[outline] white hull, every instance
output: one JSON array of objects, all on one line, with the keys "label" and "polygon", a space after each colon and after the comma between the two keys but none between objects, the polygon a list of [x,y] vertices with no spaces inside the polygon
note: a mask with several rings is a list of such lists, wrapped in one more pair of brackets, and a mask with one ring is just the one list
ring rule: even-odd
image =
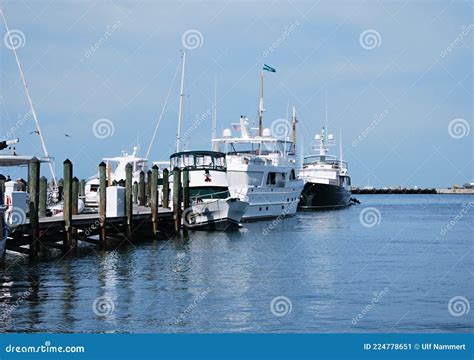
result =
[{"label": "white hull", "polygon": [[232,197],[224,199],[205,200],[201,202],[192,204],[190,207],[183,212],[183,222],[189,227],[195,229],[218,230],[229,230],[240,226],[242,218],[248,207],[248,203]]},{"label": "white hull", "polygon": [[267,187],[245,188],[230,188],[231,195],[238,197],[242,200],[248,201],[249,205],[242,219],[244,221],[249,221],[282,216],[293,216],[296,212],[301,192],[303,188],[302,182],[298,182],[298,186],[290,188],[271,188]]}]

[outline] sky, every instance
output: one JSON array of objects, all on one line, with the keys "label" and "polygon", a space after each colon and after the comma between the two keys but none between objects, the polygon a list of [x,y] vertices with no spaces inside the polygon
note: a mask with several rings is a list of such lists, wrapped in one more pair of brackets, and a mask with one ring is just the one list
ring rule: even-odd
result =
[{"label": "sky", "polygon": [[[296,106],[298,117],[298,146],[300,154],[311,155],[315,135],[325,125],[325,98],[327,93],[328,127],[339,142],[342,133],[343,156],[348,162],[353,185],[443,187],[465,183],[474,179],[473,106],[473,1],[459,1],[143,1],[0,1],[13,37],[8,37],[4,28],[0,29],[0,137],[21,138],[15,150],[20,154],[43,155],[40,144],[25,93],[11,48],[15,47],[22,64],[48,150],[54,158],[58,178],[62,176],[62,161],[68,158],[73,162],[75,175],[81,178],[93,176],[102,157],[118,156],[122,150],[130,151],[138,144],[140,155],[145,155],[170,87],[171,91],[149,159],[166,161],[174,149],[178,113],[180,73],[174,81],[182,50],[186,51],[186,69],[182,132],[186,134],[185,147],[194,150],[210,149],[211,117],[216,83],[217,132],[230,127],[243,113],[255,125],[260,93],[260,74],[263,63],[275,67],[276,73],[265,72],[265,101],[264,126],[275,130],[287,117],[288,104]],[[48,168],[43,165],[41,173],[50,178]],[[339,155],[337,146],[329,149],[331,154]]]}]

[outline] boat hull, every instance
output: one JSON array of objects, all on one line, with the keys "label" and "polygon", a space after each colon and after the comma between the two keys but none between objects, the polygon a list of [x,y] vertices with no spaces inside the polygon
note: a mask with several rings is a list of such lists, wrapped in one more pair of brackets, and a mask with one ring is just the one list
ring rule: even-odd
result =
[{"label": "boat hull", "polygon": [[277,188],[264,187],[247,188],[245,194],[242,194],[241,189],[230,189],[231,193],[235,193],[235,195],[240,197],[249,203],[247,210],[243,216],[242,221],[247,222],[273,218],[291,216],[295,215],[303,186],[301,182],[301,185],[297,184],[293,187]]},{"label": "boat hull", "polygon": [[238,229],[243,216],[247,209],[248,203],[235,198],[230,197],[230,198],[223,199],[205,200],[201,202],[193,203],[189,208],[184,210],[183,215],[183,224],[189,228],[196,230],[206,230],[229,231]]},{"label": "boat hull", "polygon": [[327,210],[341,208],[348,206],[350,203],[351,191],[344,187],[335,185],[307,182],[304,187],[298,207],[303,210]]}]

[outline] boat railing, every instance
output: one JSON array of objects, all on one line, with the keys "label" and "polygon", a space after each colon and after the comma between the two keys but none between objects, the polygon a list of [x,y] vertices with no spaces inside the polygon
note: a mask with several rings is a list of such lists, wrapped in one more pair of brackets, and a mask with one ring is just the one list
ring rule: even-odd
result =
[{"label": "boat railing", "polygon": [[219,200],[224,198],[220,195],[226,194],[229,195],[229,191],[227,190],[224,191],[216,192],[208,194],[200,195],[195,195],[191,197],[192,202],[196,203],[203,202],[203,200],[208,200],[206,199],[215,200]]}]

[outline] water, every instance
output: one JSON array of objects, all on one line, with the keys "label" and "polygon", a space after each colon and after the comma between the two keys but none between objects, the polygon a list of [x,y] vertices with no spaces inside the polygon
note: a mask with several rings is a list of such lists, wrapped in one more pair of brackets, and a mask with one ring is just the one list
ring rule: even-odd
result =
[{"label": "water", "polygon": [[[473,270],[473,231],[474,207],[469,205],[474,197],[458,195],[367,195],[358,197],[363,204],[338,211],[300,213],[279,223],[263,222],[246,224],[244,229],[235,233],[191,233],[189,239],[147,242],[110,252],[101,252],[84,245],[76,257],[29,264],[18,256],[8,254],[6,264],[0,271],[0,326],[2,332],[118,332],[145,333],[168,332],[466,332],[474,330],[473,311],[467,312],[467,306],[474,301]],[[361,222],[361,212],[366,215]]]}]

